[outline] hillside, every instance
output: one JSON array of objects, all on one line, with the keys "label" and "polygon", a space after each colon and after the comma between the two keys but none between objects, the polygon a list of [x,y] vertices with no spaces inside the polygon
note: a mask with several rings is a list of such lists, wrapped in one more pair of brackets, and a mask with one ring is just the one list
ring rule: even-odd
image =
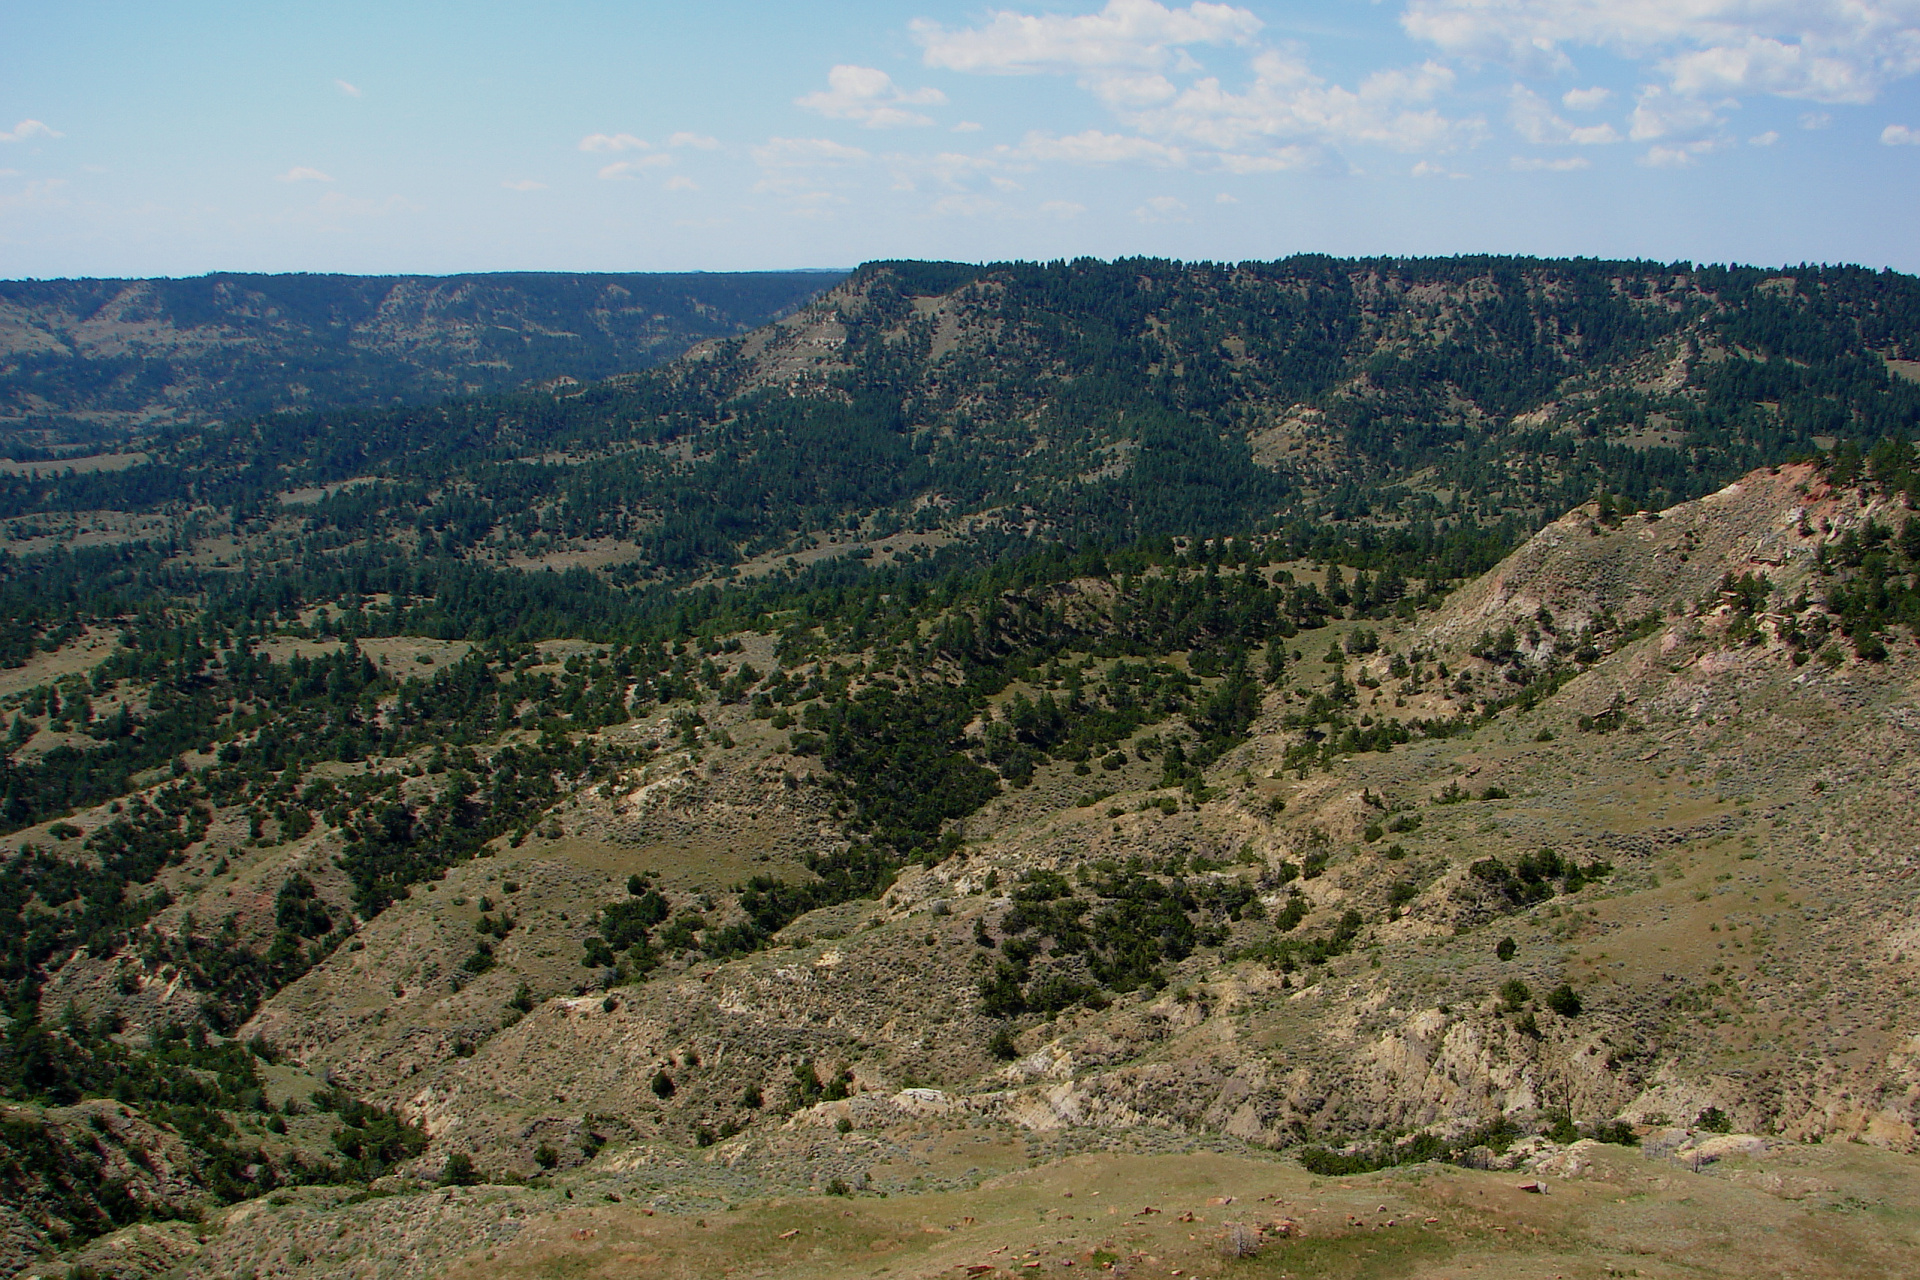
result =
[{"label": "hillside", "polygon": [[1293,260],[1228,268],[1145,261],[971,267],[873,263],[789,318],[656,370],[556,392],[377,410],[326,408],[212,429],[155,430],[108,471],[0,475],[0,514],[36,536],[127,542],[144,519],[194,516],[195,538],[286,574],[283,548],[326,542],[378,575],[399,562],[592,570],[619,589],[677,588],[705,575],[778,576],[824,561],[986,563],[1037,538],[1074,544],[1285,530],[1305,540],[1330,523],[1423,540],[1452,529],[1481,528],[1504,549],[1531,528],[1603,490],[1618,502],[1656,509],[1706,494],[1751,469],[1833,447],[1865,449],[1920,425],[1913,333],[1920,330],[1920,285],[1908,277],[1843,268],[1768,270],[1516,259]]},{"label": "hillside", "polygon": [[0,281],[0,442],[16,460],[64,443],[112,444],[157,427],[309,408],[432,402],[445,397],[508,390],[555,379],[596,380],[674,359],[693,343],[749,330],[802,302],[840,277],[832,274],[793,272],[724,275],[518,273],[428,277],[212,274],[192,279]]},{"label": "hillside", "polygon": [[[1877,331],[1910,282],[1834,271],[1797,292],[1698,273],[1664,334],[1561,378],[1519,425],[1415,376],[1422,404],[1460,407],[1446,455],[1502,450],[1539,481],[1439,488],[1407,455],[1365,452],[1357,389],[1454,312],[1351,347],[1296,413],[1342,461],[1327,477],[1229,416],[1272,404],[1289,345],[1249,343],[1250,381],[1219,413],[1182,403],[1194,365],[1150,392],[1123,371],[1112,417],[1087,409],[1118,348],[1083,336],[1117,312],[1098,289],[1073,301],[1074,339],[988,294],[1061,271],[1110,282],[1141,264],[975,270],[887,263],[771,327],[609,386],[369,414],[347,409],[153,437],[149,464],[15,484],[5,561],[0,978],[12,1017],[0,1046],[2,1271],[90,1265],[104,1274],[706,1274],[747,1261],[782,1274],[1006,1272],[1065,1261],[1145,1275],[1217,1269],[1225,1221],[1272,1272],[1752,1271],[1759,1255],[1810,1274],[1904,1274],[1920,1212],[1904,1190],[1920,1148],[1911,853],[1920,683],[1920,469],[1898,434],[1911,332]],[[1579,466],[1668,447],[1594,423],[1592,388],[1679,356],[1661,424],[1689,423],[1673,502],[1627,497],[1633,471],[1541,512]],[[1806,396],[1748,404],[1699,370],[1746,364],[1804,381]],[[1832,337],[1825,363],[1758,342],[1766,299]],[[1119,442],[1106,476],[1048,471],[1073,439]],[[1182,268],[1175,281],[1234,314],[1225,270]],[[831,328],[892,309],[920,317],[855,343]],[[964,376],[947,364],[976,343],[997,362]],[[1024,375],[1013,334],[1059,359]]]}]

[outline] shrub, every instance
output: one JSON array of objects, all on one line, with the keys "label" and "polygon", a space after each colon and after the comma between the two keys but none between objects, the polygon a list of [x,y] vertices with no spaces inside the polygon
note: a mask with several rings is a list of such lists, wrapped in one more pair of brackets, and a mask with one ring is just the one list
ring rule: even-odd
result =
[{"label": "shrub", "polygon": [[1563,983],[1551,991],[1546,998],[1547,1007],[1560,1016],[1571,1018],[1579,1015],[1583,1006],[1577,994],[1569,984]]},{"label": "shrub", "polygon": [[1623,1121],[1615,1120],[1594,1125],[1591,1136],[1596,1140],[1605,1143],[1627,1146],[1638,1146],[1639,1139],[1632,1125]]}]

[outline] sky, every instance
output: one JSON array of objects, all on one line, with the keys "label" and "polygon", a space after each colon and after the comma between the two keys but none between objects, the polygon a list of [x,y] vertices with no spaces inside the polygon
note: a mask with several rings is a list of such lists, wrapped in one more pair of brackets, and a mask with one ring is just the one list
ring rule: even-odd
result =
[{"label": "sky", "polygon": [[1228,262],[1314,252],[1348,255],[1499,253],[1755,263],[1845,262],[1920,271],[1920,0],[1331,0],[1184,4],[1142,0],[791,3],[422,3],[0,2],[0,277],[182,276],[213,272],[713,271],[845,267],[881,257],[986,260],[1145,255]]}]

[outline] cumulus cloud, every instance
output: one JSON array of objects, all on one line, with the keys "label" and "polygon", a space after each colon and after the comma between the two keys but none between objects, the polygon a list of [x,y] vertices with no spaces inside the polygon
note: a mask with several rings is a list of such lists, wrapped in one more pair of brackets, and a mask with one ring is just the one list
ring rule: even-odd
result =
[{"label": "cumulus cloud", "polygon": [[1243,175],[1329,168],[1326,154],[1319,147],[1295,144],[1258,153],[1221,153],[1217,159],[1222,168],[1231,173]]},{"label": "cumulus cloud", "polygon": [[343,79],[335,79],[334,84],[339,92],[346,96],[357,99],[363,96],[362,90],[355,85]]},{"label": "cumulus cloud", "polygon": [[295,166],[286,172],[277,176],[277,180],[284,183],[315,182],[330,182],[335,181],[331,176],[315,168],[304,166]]},{"label": "cumulus cloud", "polygon": [[[53,178],[29,180],[18,193],[0,194],[0,210],[19,208],[59,208],[69,203],[60,193],[68,184],[67,179]],[[9,176],[20,176],[16,171],[0,171]]]},{"label": "cumulus cloud", "polygon": [[1499,61],[1530,71],[1564,71],[1573,66],[1568,49],[1590,47],[1653,65],[1676,93],[1697,95],[1767,93],[1833,103],[1869,102],[1885,84],[1920,71],[1920,0],[1412,0],[1401,20],[1409,34],[1458,56]]},{"label": "cumulus cloud", "polygon": [[1509,121],[1520,136],[1534,145],[1599,145],[1621,141],[1621,136],[1610,124],[1575,126],[1556,115],[1546,101],[1525,86],[1515,85],[1510,92]]},{"label": "cumulus cloud", "polygon": [[907,91],[894,84],[888,73],[879,69],[843,64],[832,68],[828,76],[829,88],[796,98],[796,104],[830,118],[853,120],[868,128],[932,125],[933,119],[909,107],[943,105],[947,98],[937,89],[929,88]]},{"label": "cumulus cloud", "polygon": [[983,26],[951,31],[928,19],[911,24],[929,66],[964,72],[990,74],[1081,73],[1126,69],[1155,70],[1179,62],[1184,46],[1249,41],[1264,25],[1248,10],[1225,4],[1193,3],[1184,8],[1170,8],[1150,0],[1111,0],[1098,14],[1074,16],[996,11]]},{"label": "cumulus cloud", "polygon": [[1509,167],[1516,171],[1535,171],[1562,172],[1584,170],[1590,167],[1590,162],[1587,158],[1580,156],[1551,158],[1514,156],[1510,158]]},{"label": "cumulus cloud", "polygon": [[990,215],[1000,211],[1005,207],[998,202],[986,197],[969,193],[961,193],[940,197],[931,207],[931,212],[938,216],[955,217],[978,217]]},{"label": "cumulus cloud", "polygon": [[1450,119],[1426,104],[1454,84],[1453,72],[1431,61],[1411,69],[1379,71],[1364,78],[1354,90],[1326,83],[1297,58],[1269,50],[1253,59],[1254,81],[1244,92],[1231,92],[1213,77],[1201,79],[1163,106],[1130,113],[1124,117],[1143,131],[1231,151],[1266,142],[1366,143],[1404,150],[1448,149],[1473,143],[1485,128],[1481,121]]},{"label": "cumulus cloud", "polygon": [[0,131],[0,142],[19,142],[35,137],[59,138],[65,135],[36,119],[23,119],[12,130]]},{"label": "cumulus cloud", "polygon": [[715,150],[721,146],[719,140],[711,136],[680,130],[669,137],[667,145],[673,148],[690,148],[702,150]]},{"label": "cumulus cloud", "polygon": [[1903,145],[1920,145],[1920,129],[1898,124],[1889,124],[1882,131],[1879,139],[1882,144],[1890,146]]},{"label": "cumulus cloud", "polygon": [[1020,156],[1043,162],[1050,161],[1086,165],[1108,165],[1126,163],[1144,163],[1160,167],[1183,167],[1187,158],[1180,149],[1147,138],[1109,133],[1090,129],[1078,134],[1060,137],[1030,132],[1016,152]]},{"label": "cumulus cloud", "polygon": [[1695,134],[1717,127],[1720,121],[1719,113],[1713,105],[1671,93],[1658,87],[1651,87],[1641,90],[1629,120],[1629,135],[1635,142]]},{"label": "cumulus cloud", "polygon": [[577,145],[579,151],[601,153],[634,150],[652,150],[652,144],[630,133],[607,134],[602,132],[585,136]]},{"label": "cumulus cloud", "polygon": [[[784,195],[799,201],[814,214],[825,214],[829,205],[844,202],[842,198],[820,189],[824,186],[844,185],[846,179],[834,177],[835,172],[866,164],[874,158],[867,151],[827,139],[776,137],[751,149],[750,155],[762,171],[754,190]],[[793,211],[802,211],[798,204]]]},{"label": "cumulus cloud", "polygon": [[769,168],[840,166],[864,162],[872,158],[869,153],[861,149],[826,139],[804,139],[773,137],[764,144],[753,148],[751,154],[757,164]]},{"label": "cumulus cloud", "polygon": [[[927,20],[913,24],[929,65],[974,74],[1072,76],[1140,140],[1158,142],[1161,151],[1136,148],[1132,158],[1167,164],[1171,153],[1215,152],[1220,165],[1244,172],[1302,167],[1322,161],[1324,148],[1355,144],[1378,145],[1409,151],[1438,151],[1474,144],[1485,132],[1484,121],[1447,117],[1433,104],[1454,86],[1454,72],[1437,62],[1374,72],[1351,88],[1319,78],[1296,51],[1260,47],[1256,40],[1263,23],[1249,10],[1228,4],[1196,3],[1176,8],[1151,0],[1110,0],[1098,13],[1074,16],[995,11],[979,26],[953,30]],[[1243,50],[1251,81],[1231,84],[1205,72],[1190,50],[1207,44]]]},{"label": "cumulus cloud", "polygon": [[1748,138],[1748,145],[1759,147],[1769,147],[1775,145],[1779,140],[1781,135],[1776,131],[1770,130]]},{"label": "cumulus cloud", "polygon": [[674,161],[672,155],[656,152],[629,159],[612,162],[602,167],[597,173],[601,179],[620,179],[633,178],[650,169],[671,165]]},{"label": "cumulus cloud", "polygon": [[691,178],[684,175],[675,175],[664,184],[664,189],[670,191],[691,191],[700,189],[698,184]]},{"label": "cumulus cloud", "polygon": [[1191,220],[1185,217],[1188,207],[1183,201],[1171,196],[1152,197],[1133,211],[1133,216],[1144,223],[1153,224]]},{"label": "cumulus cloud", "polygon": [[1598,109],[1612,99],[1613,95],[1611,90],[1597,86],[1584,89],[1574,89],[1566,91],[1561,98],[1562,104],[1570,110],[1582,111]]},{"label": "cumulus cloud", "polygon": [[1678,168],[1691,167],[1703,156],[1719,149],[1723,144],[1719,139],[1702,139],[1697,141],[1653,145],[1641,158],[1640,163],[1649,167],[1660,168]]},{"label": "cumulus cloud", "polygon": [[1039,211],[1044,215],[1061,220],[1069,220],[1086,212],[1086,206],[1075,202],[1062,200],[1053,200],[1040,204]]}]

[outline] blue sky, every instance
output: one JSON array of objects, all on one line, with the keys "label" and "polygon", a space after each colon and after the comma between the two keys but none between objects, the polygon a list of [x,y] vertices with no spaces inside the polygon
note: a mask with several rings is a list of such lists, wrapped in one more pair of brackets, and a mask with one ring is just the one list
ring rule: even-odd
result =
[{"label": "blue sky", "polygon": [[1032,4],[462,3],[66,3],[0,6],[0,276],[187,275],[209,271],[742,270],[846,265],[881,257],[980,259],[1146,254],[1219,261],[1288,255],[1496,252],[1758,262],[1845,261],[1920,270],[1920,0],[1319,0],[1315,4],[1061,0]]}]

